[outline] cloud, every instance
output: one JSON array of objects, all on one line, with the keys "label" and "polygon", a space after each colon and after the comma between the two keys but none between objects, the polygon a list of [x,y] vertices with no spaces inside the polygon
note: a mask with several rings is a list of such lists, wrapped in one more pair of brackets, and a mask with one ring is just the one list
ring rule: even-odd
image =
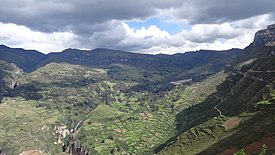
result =
[{"label": "cloud", "polygon": [[158,0],[157,2],[154,0],[141,0],[137,1],[119,0],[114,1],[108,0],[73,0],[69,1],[65,0],[49,0],[45,1],[29,0],[2,0],[0,8],[0,21],[4,23],[13,23],[19,25],[23,25],[32,29],[47,32],[62,31],[66,28],[72,30],[73,32],[82,34],[88,31],[85,30],[96,31],[93,25],[100,25],[108,21],[115,20],[145,20],[150,17],[162,14],[170,15],[178,19],[184,20],[192,24],[219,24],[248,18],[259,15],[268,14],[274,14],[275,0],[266,0],[262,1],[256,0],[230,0],[206,0]]},{"label": "cloud", "polygon": [[54,0],[41,1],[33,0],[27,0],[23,1],[19,0],[2,0],[0,10],[0,21],[7,23],[14,23],[20,25],[24,25],[30,28],[41,31],[57,31],[65,27],[69,27],[73,29],[76,29],[84,27],[88,25],[90,26],[94,24],[103,23],[107,21],[114,20],[131,20],[136,19],[143,20],[149,17],[157,14],[159,9],[168,9],[180,6],[181,2],[180,0],[160,0],[157,2],[153,0],[141,0],[137,1],[119,0],[114,1],[106,0],[71,0],[73,1],[61,0],[58,1]]},{"label": "cloud", "polygon": [[[135,52],[146,53],[165,53],[169,54],[201,49],[215,49],[242,48],[246,46],[253,40],[253,36],[255,32],[275,22],[274,9],[275,0],[266,0],[262,1],[256,0],[234,0],[230,1],[226,0],[157,0],[142,0],[138,1],[118,0],[114,1],[108,0],[73,0],[69,1],[65,0],[49,0],[45,1],[31,0],[2,0],[0,8],[0,43],[15,47],[22,47],[28,49],[36,49],[45,53],[52,51],[60,51],[68,47],[78,48],[91,49],[100,47],[118,49]],[[159,25],[153,23],[148,26],[133,28],[126,23],[133,22],[147,23],[149,19],[158,19],[169,26],[175,25],[180,29],[173,33]]]},{"label": "cloud", "polygon": [[266,0],[262,1],[258,0],[215,0],[186,0],[182,2],[182,7],[175,9],[173,13],[176,18],[184,20],[191,24],[201,24],[218,23],[231,22],[245,19],[260,15],[269,14],[275,14],[274,5],[275,7],[275,0]]},{"label": "cloud", "polygon": [[183,30],[179,33],[172,35],[166,31],[159,29],[156,25],[148,27],[149,28],[131,29],[127,24],[123,23],[127,33],[126,37],[122,41],[123,45],[119,48],[133,50],[131,51],[142,53],[148,53],[153,54],[162,53],[169,54],[188,51],[192,51],[202,49],[207,49],[224,50],[234,48],[244,48],[250,44],[253,40],[255,32],[261,29],[274,22],[270,16],[271,15],[262,15],[260,16],[252,17],[248,19],[240,20],[233,22],[229,23],[215,24],[201,24],[193,25],[190,30]]},{"label": "cloud", "polygon": [[217,39],[229,39],[234,38],[238,36],[243,34],[242,29],[237,29],[229,25],[231,24],[227,23],[224,23],[222,24],[202,24],[194,25],[190,31],[185,31],[180,35],[182,35],[188,40],[198,43],[205,43],[205,42],[209,43],[213,42]]},{"label": "cloud", "polygon": [[130,28],[127,24],[123,23],[123,26],[126,31],[126,36],[124,40],[122,40],[119,46],[121,46],[121,47],[125,46],[133,51],[139,50],[142,49],[147,49],[153,46],[161,46],[161,45],[166,43],[171,37],[171,35],[166,31],[160,30],[156,25],[152,25],[147,28],[141,27],[143,28],[138,29],[134,29]]},{"label": "cloud", "polygon": [[10,24],[0,23],[0,40],[1,44],[5,44],[14,47],[22,48],[39,50],[42,52],[47,53],[51,51],[59,51],[69,47],[78,47],[78,45],[77,36],[71,32],[56,32],[46,33],[35,31],[32,30],[24,26],[19,26],[15,24]]},{"label": "cloud", "polygon": [[89,35],[88,39],[85,37],[84,36],[82,42],[84,45],[82,46],[87,46],[87,48],[92,48],[90,47],[97,48],[95,47],[110,48],[118,48],[118,44],[124,39],[126,35],[126,31],[123,26],[121,21],[114,20],[104,23],[105,27],[106,28],[96,31]]},{"label": "cloud", "polygon": [[15,24],[8,24],[0,23],[0,42],[15,47],[23,47],[29,49],[36,49],[43,52],[56,51],[61,51],[66,48],[72,47],[77,48],[91,49],[99,47],[124,50],[133,52],[155,54],[160,53],[171,54],[181,52],[192,51],[202,49],[207,49],[224,50],[232,48],[243,48],[251,43],[255,32],[269,24],[272,23],[272,18],[268,15],[262,15],[243,20],[240,20],[235,22],[218,24],[199,24],[195,25],[189,30],[183,30],[179,33],[173,35],[164,30],[162,30],[156,25],[152,25],[146,28],[144,27],[137,29],[132,28],[125,22],[117,20],[108,21],[101,24],[101,28],[98,28],[99,25],[90,28],[98,29],[92,32],[88,31],[85,35],[80,35],[71,31],[59,32],[41,32],[32,30],[24,26],[19,26]]}]

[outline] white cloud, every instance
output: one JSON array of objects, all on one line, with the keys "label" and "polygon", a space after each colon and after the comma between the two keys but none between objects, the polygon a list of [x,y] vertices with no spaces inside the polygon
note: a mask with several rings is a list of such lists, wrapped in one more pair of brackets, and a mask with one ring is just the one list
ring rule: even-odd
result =
[{"label": "white cloud", "polygon": [[[179,34],[172,35],[165,31],[161,30],[156,26],[151,26],[148,28],[143,28],[135,30],[130,28],[127,24],[123,23],[127,33],[127,38],[124,39],[125,46],[130,45],[136,44],[137,47],[142,44],[144,45],[148,44],[148,46],[143,46],[143,48],[138,49],[134,52],[156,54],[160,53],[171,54],[181,52],[191,51],[203,49],[216,50],[225,50],[233,48],[244,48],[250,44],[253,40],[254,34],[260,29],[262,29],[273,22],[269,15],[268,14],[264,15],[258,16],[251,18],[237,21],[229,23],[215,24],[198,24],[192,26],[191,30],[183,30]],[[247,28],[248,23],[253,23]]]},{"label": "white cloud", "polygon": [[228,23],[224,23],[222,24],[200,24],[194,25],[190,31],[184,31],[180,34],[182,35],[188,40],[199,43],[212,42],[219,38],[227,39],[234,38],[242,34],[242,30],[241,29],[237,29],[233,27]]},{"label": "white cloud", "polygon": [[156,25],[152,25],[147,28],[141,27],[143,28],[137,29],[136,30],[131,28],[127,25],[128,24],[123,23],[124,28],[127,30],[127,34],[129,37],[144,38],[157,37],[159,38],[168,37],[172,36],[166,31],[163,31],[159,29]]},{"label": "white cloud", "polygon": [[1,44],[4,44],[9,46],[14,47],[29,49],[33,49],[38,50],[45,53],[52,51],[59,51],[69,47],[75,47],[78,45],[77,40],[77,36],[71,32],[57,32],[45,33],[37,31],[34,31],[24,26],[20,26],[15,24],[10,24],[0,23],[0,40]]},{"label": "white cloud", "polygon": [[[160,0],[156,2],[155,0],[143,0],[137,1],[118,0],[114,1],[106,0],[78,0],[72,1],[62,0],[58,1],[52,0],[43,1],[31,0],[2,0],[0,8],[0,43],[15,47],[22,47],[28,49],[36,49],[43,52],[58,51],[71,47],[89,49],[100,47],[118,49],[128,51],[148,53],[170,53],[181,52],[200,49],[214,49],[242,48],[248,45],[253,39],[253,35],[257,30],[265,28],[266,26],[275,22],[274,15],[274,0],[244,0],[246,1],[234,0],[230,1],[226,0]],[[150,23],[153,25],[134,30],[122,21],[142,21],[147,24],[145,21],[151,18],[159,19],[163,21],[159,23]],[[179,25],[183,28],[180,33],[174,34],[170,34],[166,31],[153,24],[159,24],[164,22]]]},{"label": "white cloud", "polygon": [[121,42],[119,46],[124,47],[128,47],[128,49],[136,51],[138,51],[142,49],[147,49],[153,46],[161,46],[162,44],[166,44],[166,43],[172,36],[166,31],[160,30],[156,25],[152,25],[147,28],[141,27],[143,28],[137,29],[133,29],[129,27],[126,23],[123,23],[123,28],[124,28],[126,32],[126,36],[125,37]]},{"label": "white cloud", "polygon": [[243,20],[241,20],[229,23],[213,24],[204,24],[188,25],[192,29],[183,30],[179,33],[175,34],[171,34],[164,30],[162,30],[156,25],[152,25],[146,28],[134,29],[130,27],[126,23],[119,20],[114,20],[108,21],[103,24],[105,28],[92,32],[87,31],[86,36],[76,34],[69,30],[65,32],[54,32],[48,33],[44,32],[34,31],[27,27],[14,24],[10,24],[0,23],[0,43],[13,47],[20,47],[28,49],[35,49],[42,52],[59,51],[69,47],[76,48],[92,49],[95,48],[109,48],[141,53],[157,54],[159,53],[172,54],[180,52],[192,51],[201,49],[220,50],[224,50],[232,48],[243,48],[249,45],[253,40],[255,32],[274,22],[271,17],[267,14]]}]

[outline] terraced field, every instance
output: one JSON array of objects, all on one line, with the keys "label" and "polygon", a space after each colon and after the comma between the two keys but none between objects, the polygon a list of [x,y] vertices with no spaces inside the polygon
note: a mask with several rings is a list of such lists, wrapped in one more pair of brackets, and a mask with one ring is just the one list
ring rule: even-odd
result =
[{"label": "terraced field", "polygon": [[[174,121],[174,116],[165,112],[152,112],[154,113],[145,112],[134,114],[123,113],[116,110],[106,105],[99,105],[91,114],[89,117],[90,119],[86,120],[83,126],[83,132],[86,136],[85,141],[87,142],[82,146],[89,148],[90,150],[94,149],[97,153],[102,154],[109,154],[114,152],[119,152],[123,154],[130,153],[149,153],[155,147],[159,144],[163,143],[168,138],[175,134],[175,126]],[[93,117],[95,113],[106,113],[105,111],[109,109],[112,111],[109,115],[104,115]]]},{"label": "terraced field", "polygon": [[[154,92],[154,90],[148,90],[140,91],[133,88],[140,86],[140,82],[135,82],[115,80],[110,77],[107,70],[103,69],[93,69],[84,67],[77,65],[51,63],[29,74],[24,75],[20,79],[22,85],[14,95],[19,97],[12,99],[6,99],[5,103],[1,105],[3,110],[2,112],[5,117],[0,119],[4,122],[14,122],[9,125],[18,125],[11,128],[4,123],[1,129],[2,135],[6,139],[1,139],[0,146],[10,146],[7,149],[19,152],[31,150],[35,150],[54,153],[62,152],[62,148],[61,143],[55,146],[53,143],[58,141],[58,137],[52,135],[55,126],[65,125],[70,130],[82,122],[77,131],[73,131],[66,137],[61,139],[65,150],[68,152],[73,149],[73,145],[80,147],[84,150],[88,150],[93,154],[153,154],[155,149],[160,145],[165,143],[169,138],[178,135],[176,115],[181,111],[204,101],[206,97],[216,92],[217,88],[225,79],[227,74],[222,71],[213,75],[201,82],[188,84],[179,85],[170,88],[164,91]],[[21,116],[11,119],[14,113]],[[21,131],[20,135],[13,135],[17,131]],[[28,121],[24,122],[18,118],[23,118]],[[9,141],[14,141],[13,145],[9,145]],[[16,111],[9,114],[3,112]],[[156,84],[152,88],[160,86]],[[24,110],[19,113],[20,108]],[[142,90],[145,86],[141,85]],[[28,143],[21,144],[23,141]]]},{"label": "terraced field", "polygon": [[5,98],[4,103],[0,104],[0,123],[1,121],[0,130],[0,145],[9,147],[3,149],[10,150],[9,154],[18,154],[23,151],[30,150],[42,150],[46,152],[57,152],[61,151],[59,146],[54,145],[53,143],[55,140],[53,135],[52,137],[52,129],[56,122],[62,119],[62,115],[58,111],[45,109],[46,108],[35,108],[35,101],[26,101],[25,99],[19,98],[9,99],[11,98]]},{"label": "terraced field", "polygon": [[[221,72],[212,76],[201,83],[196,83],[189,86],[179,86],[174,90],[172,90],[161,98],[154,100],[154,96],[147,97],[146,93],[134,93],[130,96],[122,93],[120,95],[124,102],[114,102],[111,106],[107,105],[101,104],[91,112],[84,124],[80,132],[86,137],[80,141],[84,141],[83,147],[89,150],[93,150],[93,154],[108,154],[113,153],[124,154],[128,153],[141,154],[150,154],[154,153],[154,149],[161,144],[165,143],[167,139],[176,135],[177,133],[176,118],[177,110],[185,109],[193,104],[197,104],[204,100],[207,96],[217,91],[215,86],[219,85],[225,78],[227,74]],[[207,91],[201,86],[205,83],[211,83],[211,87],[207,87]],[[170,103],[177,103],[177,107],[175,107]],[[155,103],[157,108],[151,105]],[[186,95],[190,95],[190,97],[185,98]],[[144,100],[141,98],[147,98]]]}]

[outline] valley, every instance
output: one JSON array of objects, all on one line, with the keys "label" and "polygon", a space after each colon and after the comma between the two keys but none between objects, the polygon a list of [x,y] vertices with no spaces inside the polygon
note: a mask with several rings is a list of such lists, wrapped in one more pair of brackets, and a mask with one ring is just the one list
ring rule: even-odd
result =
[{"label": "valley", "polygon": [[19,154],[26,155],[32,152],[39,154],[79,155],[110,154],[158,154],[162,155],[177,154],[203,154],[232,154],[243,149],[248,153],[260,153],[265,144],[267,153],[274,153],[275,118],[275,57],[274,53],[275,49],[269,35],[267,45],[264,43],[263,35],[256,35],[253,43],[244,49],[234,49],[223,51],[217,51],[203,50],[171,55],[147,55],[107,49],[84,50],[68,49],[58,53],[43,54],[37,51],[29,51],[0,45],[0,100],[0,154]]}]

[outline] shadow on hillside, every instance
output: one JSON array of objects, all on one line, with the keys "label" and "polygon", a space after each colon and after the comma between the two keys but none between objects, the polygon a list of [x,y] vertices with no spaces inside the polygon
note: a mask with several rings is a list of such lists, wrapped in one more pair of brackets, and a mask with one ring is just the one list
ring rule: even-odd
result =
[{"label": "shadow on hillside", "polygon": [[[170,138],[167,142],[161,145],[155,149],[156,153],[160,151],[166,147],[176,142],[178,136],[183,133],[194,127],[206,122],[211,119],[220,115],[220,112],[224,116],[232,117],[241,113],[246,110],[255,108],[249,103],[254,103],[261,98],[261,90],[265,88],[266,84],[257,81],[247,80],[243,80],[241,84],[236,82],[233,84],[231,80],[227,80],[220,84],[217,88],[217,92],[207,97],[203,102],[190,107],[180,112],[176,115],[176,119],[177,129],[178,134],[174,137]],[[234,90],[234,94],[232,96],[230,88]],[[236,81],[240,81],[241,78],[237,78]],[[232,88],[232,85],[238,85],[238,87],[234,86]],[[229,77],[232,79],[235,77]]]},{"label": "shadow on hillside", "polygon": [[56,87],[61,88],[75,89],[85,87],[90,85],[91,84],[95,83],[95,80],[89,79],[81,79],[79,80],[66,80],[58,82],[46,83],[42,83],[38,81],[31,81],[30,83],[24,84],[19,85],[16,89],[12,90],[9,94],[3,96],[16,97],[22,97],[26,99],[27,100],[40,100],[44,97],[43,96],[40,92],[46,88]]},{"label": "shadow on hillside", "polygon": [[[248,120],[238,126],[238,130],[236,130],[237,132],[230,136],[222,140],[221,140],[208,148],[199,153],[199,155],[207,155],[218,154],[231,147],[235,147],[239,150],[246,147],[247,145],[259,140],[266,136],[272,134],[270,133],[275,133],[275,123],[273,118],[275,111],[275,105],[262,105],[254,109],[260,112],[258,113]],[[263,146],[258,146],[260,147],[259,149]]]},{"label": "shadow on hillside", "polygon": [[42,88],[40,83],[32,81],[31,83],[27,84],[19,85],[16,89],[12,91],[10,95],[13,97],[17,97],[17,96],[25,98],[27,100],[39,100],[43,98],[43,97],[40,93],[39,95],[39,91],[41,91],[41,87]]}]

